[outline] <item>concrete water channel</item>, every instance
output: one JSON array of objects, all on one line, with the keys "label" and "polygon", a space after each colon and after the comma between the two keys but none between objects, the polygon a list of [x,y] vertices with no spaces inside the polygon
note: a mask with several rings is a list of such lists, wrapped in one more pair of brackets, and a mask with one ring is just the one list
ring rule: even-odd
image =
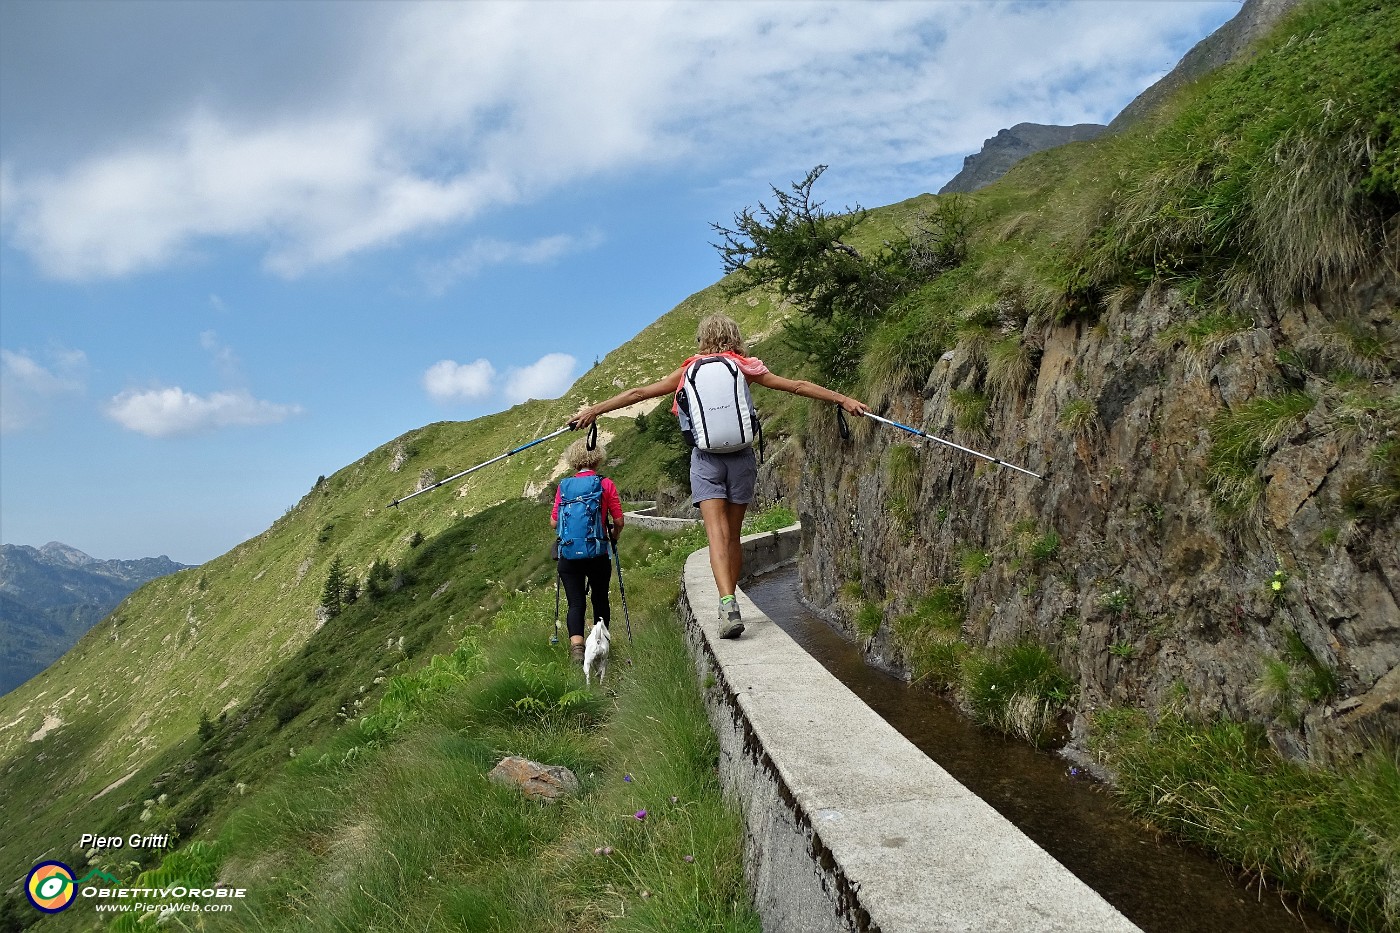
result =
[{"label": "concrete water channel", "polygon": [[1335,932],[1337,928],[1316,914],[1241,881],[1234,870],[1203,853],[1158,837],[1132,819],[1105,788],[1082,775],[1076,776],[1066,760],[978,727],[942,699],[866,664],[859,649],[801,602],[796,568],[791,565],[746,581],[742,592],[810,655],[902,735],[1146,933],[1300,933],[1305,930]]}]

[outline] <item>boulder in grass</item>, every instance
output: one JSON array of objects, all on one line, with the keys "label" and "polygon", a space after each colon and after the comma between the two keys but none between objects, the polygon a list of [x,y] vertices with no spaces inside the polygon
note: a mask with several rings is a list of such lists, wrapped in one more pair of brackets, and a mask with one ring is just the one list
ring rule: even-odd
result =
[{"label": "boulder in grass", "polygon": [[579,780],[570,769],[557,765],[547,765],[517,756],[510,756],[501,760],[487,776],[495,783],[517,786],[525,796],[548,802],[579,791]]}]

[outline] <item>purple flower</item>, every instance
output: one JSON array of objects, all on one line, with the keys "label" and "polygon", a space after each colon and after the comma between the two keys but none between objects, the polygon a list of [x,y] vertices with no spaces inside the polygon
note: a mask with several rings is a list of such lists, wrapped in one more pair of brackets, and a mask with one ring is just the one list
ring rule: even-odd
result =
[{"label": "purple flower", "polygon": [[623,781],[629,783],[633,781],[633,777],[628,773],[623,776]]},{"label": "purple flower", "polygon": [[683,860],[687,863],[694,863],[694,855],[684,855]]},{"label": "purple flower", "polygon": [[648,814],[646,809],[641,809],[634,814],[634,818],[639,821],[644,821],[647,817]]}]

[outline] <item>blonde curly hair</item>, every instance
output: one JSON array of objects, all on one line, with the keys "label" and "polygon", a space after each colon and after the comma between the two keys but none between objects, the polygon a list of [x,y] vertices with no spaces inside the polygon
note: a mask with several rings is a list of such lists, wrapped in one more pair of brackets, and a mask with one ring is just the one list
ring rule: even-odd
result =
[{"label": "blonde curly hair", "polygon": [[606,460],[606,449],[600,444],[592,449],[588,448],[587,439],[581,439],[572,443],[566,450],[564,456],[565,463],[576,472],[584,470],[597,470]]},{"label": "blonde curly hair", "polygon": [[748,355],[738,324],[731,318],[721,313],[714,313],[700,320],[697,331],[697,340],[699,351],[705,353],[733,352],[744,356]]}]

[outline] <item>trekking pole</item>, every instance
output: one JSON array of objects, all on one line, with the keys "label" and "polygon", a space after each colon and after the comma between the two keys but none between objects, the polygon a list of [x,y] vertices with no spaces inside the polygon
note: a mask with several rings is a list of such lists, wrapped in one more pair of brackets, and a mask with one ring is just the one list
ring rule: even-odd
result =
[{"label": "trekking pole", "polygon": [[561,579],[558,562],[557,541],[553,549],[556,566],[555,587],[556,601],[554,621],[554,631],[549,643],[552,646],[557,645],[559,641],[560,591],[560,583]]},{"label": "trekking pole", "polygon": [[620,557],[618,554],[616,541],[609,538],[613,556],[617,569],[617,573],[619,584],[619,588],[626,626],[629,639],[629,646],[633,642],[629,616],[622,574]]},{"label": "trekking pole", "polygon": [[545,436],[529,442],[491,459],[447,478],[436,482],[429,486],[389,503],[389,507],[395,507],[412,498],[435,489],[478,470],[507,458],[527,449],[552,439],[575,428],[573,422]]},{"label": "trekking pole", "polygon": [[999,466],[1013,469],[1037,479],[1045,479],[1041,475],[987,454],[968,448],[901,423],[870,413],[865,416],[915,435],[933,441],[993,463]]}]

